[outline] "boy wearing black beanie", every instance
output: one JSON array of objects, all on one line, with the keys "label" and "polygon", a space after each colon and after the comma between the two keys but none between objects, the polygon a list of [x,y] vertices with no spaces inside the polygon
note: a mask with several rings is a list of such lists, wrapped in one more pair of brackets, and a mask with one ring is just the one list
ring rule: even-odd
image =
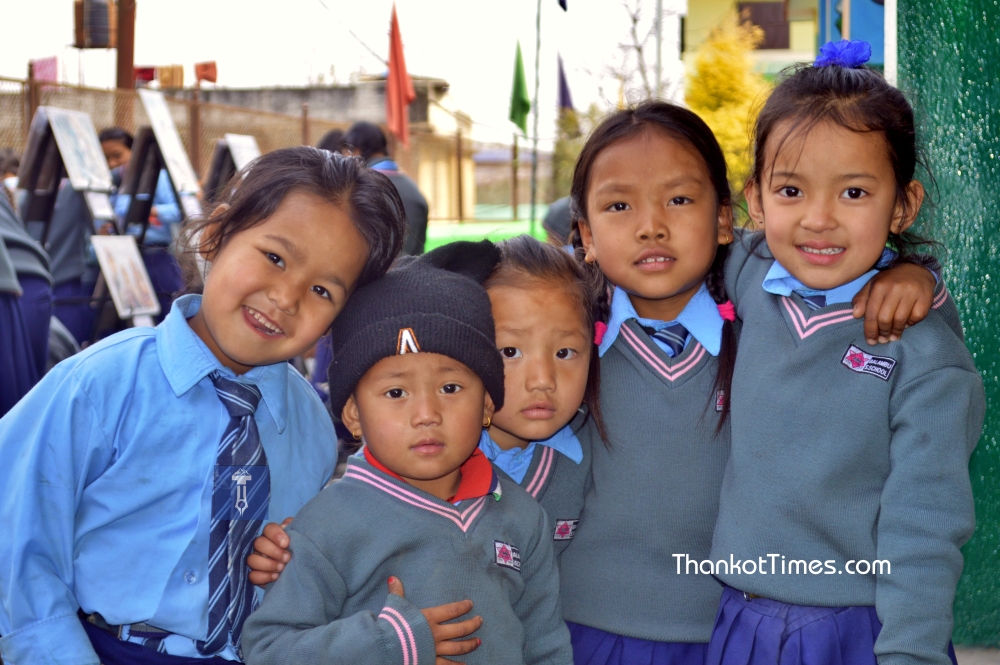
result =
[{"label": "boy wearing black beanie", "polygon": [[[364,456],[351,458],[346,475],[307,504],[288,528],[292,558],[244,629],[244,652],[250,665],[293,662],[417,665],[460,654],[467,664],[572,664],[569,634],[562,619],[551,539],[542,509],[520,486],[500,479],[477,446],[481,432],[504,400],[503,361],[496,347],[490,301],[481,284],[500,259],[495,246],[485,242],[450,244],[416,259],[406,259],[382,279],[358,290],[334,324],[330,385],[331,407],[365,446]],[[474,606],[478,616],[455,623],[443,623],[469,612]]]}]

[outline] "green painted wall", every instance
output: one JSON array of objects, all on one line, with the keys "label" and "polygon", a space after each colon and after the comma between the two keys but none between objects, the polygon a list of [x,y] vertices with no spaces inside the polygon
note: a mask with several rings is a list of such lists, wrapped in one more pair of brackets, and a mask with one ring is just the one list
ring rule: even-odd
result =
[{"label": "green painted wall", "polygon": [[899,86],[910,95],[918,114],[918,132],[926,147],[929,165],[938,185],[934,207],[922,217],[922,229],[947,247],[944,259],[946,279],[962,315],[968,345],[986,384],[987,410],[983,435],[969,465],[976,499],[977,531],[965,548],[965,570],[956,597],[954,642],[967,644],[1000,645],[1000,393],[1000,165],[1000,7],[997,0],[899,0]]}]

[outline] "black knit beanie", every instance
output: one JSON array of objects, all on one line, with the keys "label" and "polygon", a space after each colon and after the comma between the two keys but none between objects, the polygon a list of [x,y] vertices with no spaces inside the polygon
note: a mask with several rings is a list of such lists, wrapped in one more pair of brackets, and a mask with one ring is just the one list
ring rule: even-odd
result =
[{"label": "black knit beanie", "polygon": [[445,245],[417,258],[404,257],[382,278],[361,288],[352,296],[332,326],[332,361],[329,368],[330,409],[337,418],[361,377],[381,359],[405,353],[426,352],[444,355],[463,363],[479,376],[498,410],[502,407],[504,396],[503,360],[496,346],[494,322],[489,298],[482,285],[501,257],[494,244],[485,240],[478,242],[456,242]]}]

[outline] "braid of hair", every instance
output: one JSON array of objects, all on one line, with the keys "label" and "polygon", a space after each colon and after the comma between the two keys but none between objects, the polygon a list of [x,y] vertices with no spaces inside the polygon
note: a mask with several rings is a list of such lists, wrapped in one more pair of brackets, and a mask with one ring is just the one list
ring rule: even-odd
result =
[{"label": "braid of hair", "polygon": [[[737,340],[733,321],[724,320],[718,366],[713,394],[710,403],[717,405],[721,394],[721,409],[716,407],[719,412],[719,419],[716,429],[716,433],[721,430],[730,412],[732,382],[737,350]],[[729,249],[728,245],[720,244],[710,270],[706,277],[705,282],[708,292],[717,304],[721,305],[729,301],[724,281],[724,267]]]}]

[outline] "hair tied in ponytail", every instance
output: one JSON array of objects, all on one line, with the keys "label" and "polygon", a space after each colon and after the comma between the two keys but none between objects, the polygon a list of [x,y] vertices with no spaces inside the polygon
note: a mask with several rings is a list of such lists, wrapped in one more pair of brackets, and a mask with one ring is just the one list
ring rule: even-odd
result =
[{"label": "hair tied in ponytail", "polygon": [[719,304],[717,306],[720,316],[726,321],[734,322],[736,319],[735,307],[731,301],[727,300],[725,303]]},{"label": "hair tied in ponytail", "polygon": [[601,344],[606,333],[608,329],[608,327],[606,323],[599,321],[598,320],[595,324],[594,344],[599,345]]}]

